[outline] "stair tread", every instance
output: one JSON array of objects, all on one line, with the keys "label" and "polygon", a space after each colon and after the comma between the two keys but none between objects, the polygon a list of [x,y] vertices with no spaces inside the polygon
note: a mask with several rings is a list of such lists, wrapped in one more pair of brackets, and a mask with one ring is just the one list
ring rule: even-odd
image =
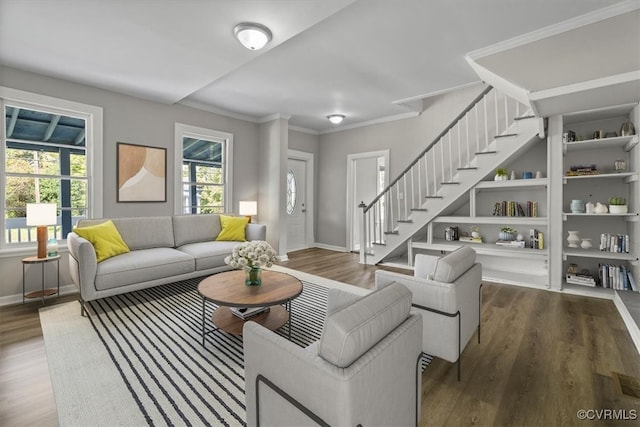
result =
[{"label": "stair tread", "polygon": [[493,138],[500,138],[511,137],[518,136],[518,134],[516,133],[510,133],[512,134],[507,134],[497,135]]},{"label": "stair tread", "polygon": [[428,210],[425,208],[412,208],[409,210],[414,211],[422,211],[426,212]]},{"label": "stair tread", "polygon": [[425,196],[426,199],[443,199],[443,196]]},{"label": "stair tread", "polygon": [[458,167],[457,170],[476,170],[479,168],[475,167]]},{"label": "stair tread", "polygon": [[439,184],[444,185],[458,185],[461,183],[459,182],[455,182],[451,181],[453,182],[442,182]]},{"label": "stair tread", "polygon": [[515,121],[528,119],[537,117],[534,115],[528,115],[526,116],[515,117],[514,119]]},{"label": "stair tread", "polygon": [[482,152],[475,152],[475,155],[492,154],[497,154],[497,151],[486,151]]},{"label": "stair tread", "polygon": [[404,219],[402,220],[398,220],[395,222],[402,223],[413,223],[413,220],[409,219]]}]

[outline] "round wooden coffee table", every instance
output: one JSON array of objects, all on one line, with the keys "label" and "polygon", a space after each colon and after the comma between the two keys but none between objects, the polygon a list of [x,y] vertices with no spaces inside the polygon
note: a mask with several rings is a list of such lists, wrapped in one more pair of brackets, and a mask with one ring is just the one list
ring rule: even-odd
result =
[{"label": "round wooden coffee table", "polygon": [[[262,286],[248,286],[244,285],[245,277],[245,272],[240,269],[216,274],[202,280],[198,286],[198,291],[203,299],[202,314],[202,345],[208,332],[205,331],[205,305],[208,300],[218,305],[213,314],[212,320],[215,327],[228,333],[236,335],[242,335],[242,329],[245,321],[254,321],[271,330],[275,330],[288,323],[289,329],[288,333],[290,339],[291,331],[291,301],[302,293],[302,284],[300,280],[288,274],[266,270],[262,272]],[[231,312],[230,307],[270,307],[266,311],[246,319],[242,319]]]}]

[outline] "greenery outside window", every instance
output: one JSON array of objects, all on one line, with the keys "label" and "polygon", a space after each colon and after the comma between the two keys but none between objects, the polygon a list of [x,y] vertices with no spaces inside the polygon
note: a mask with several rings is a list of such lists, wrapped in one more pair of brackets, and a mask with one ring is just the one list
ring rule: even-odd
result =
[{"label": "greenery outside window", "polygon": [[222,213],[232,211],[231,200],[231,185],[230,176],[232,145],[232,134],[177,123],[175,136],[176,148],[176,161],[181,163],[176,164],[176,176],[180,178],[177,184],[175,212],[178,214]]},{"label": "greenery outside window", "polygon": [[[94,191],[92,187],[93,183],[100,183],[102,168],[92,167],[91,162],[95,153],[89,154],[98,145],[101,152],[101,136],[97,145],[94,136],[97,121],[102,130],[102,109],[57,99],[0,87],[1,105],[5,118],[2,122],[0,162],[2,187],[0,198],[4,214],[2,218],[3,236],[0,242],[0,248],[32,246],[36,239],[35,227],[26,227],[26,203],[53,203],[57,205],[57,225],[49,227],[49,237],[64,240],[78,219],[102,215],[102,190]],[[96,193],[100,196],[94,210],[92,205],[96,198]]]}]

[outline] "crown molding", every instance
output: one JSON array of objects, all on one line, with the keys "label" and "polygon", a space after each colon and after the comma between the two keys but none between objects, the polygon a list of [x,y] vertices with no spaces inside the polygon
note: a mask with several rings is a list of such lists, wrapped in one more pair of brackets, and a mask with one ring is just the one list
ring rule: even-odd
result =
[{"label": "crown molding", "polygon": [[209,112],[226,117],[250,122],[255,123],[259,123],[258,118],[251,116],[238,113],[216,107],[203,103],[197,101],[189,100],[181,100],[178,104],[197,109]]},{"label": "crown molding", "polygon": [[607,7],[552,25],[479,49],[473,51],[468,53],[467,57],[475,60],[481,58],[515,48],[547,38],[588,25],[626,13],[633,11],[640,8],[640,0],[629,0]]},{"label": "crown molding", "polygon": [[276,113],[261,117],[257,120],[257,123],[261,123],[260,124],[269,122],[271,121],[281,119],[288,120],[293,116],[279,113]]},{"label": "crown molding", "polygon": [[289,130],[292,130],[308,134],[315,135],[319,135],[319,132],[316,130],[311,129],[297,126],[291,125],[289,125]]}]

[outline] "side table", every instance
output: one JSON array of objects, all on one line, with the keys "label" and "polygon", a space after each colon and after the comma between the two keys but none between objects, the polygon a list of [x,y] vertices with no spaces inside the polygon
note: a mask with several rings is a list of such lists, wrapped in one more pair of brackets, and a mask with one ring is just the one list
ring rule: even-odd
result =
[{"label": "side table", "polygon": [[[25,301],[25,297],[27,299],[42,297],[42,304],[44,304],[45,296],[49,296],[59,294],[60,285],[59,262],[61,256],[59,255],[43,258],[39,258],[36,256],[27,257],[22,259],[23,275],[22,280],[23,290],[22,294],[23,298],[23,305]],[[26,267],[29,264],[41,264],[42,276],[42,289],[37,291],[26,293],[26,283],[25,285]],[[45,264],[55,261],[56,263],[57,289],[49,288],[45,290]]]}]

